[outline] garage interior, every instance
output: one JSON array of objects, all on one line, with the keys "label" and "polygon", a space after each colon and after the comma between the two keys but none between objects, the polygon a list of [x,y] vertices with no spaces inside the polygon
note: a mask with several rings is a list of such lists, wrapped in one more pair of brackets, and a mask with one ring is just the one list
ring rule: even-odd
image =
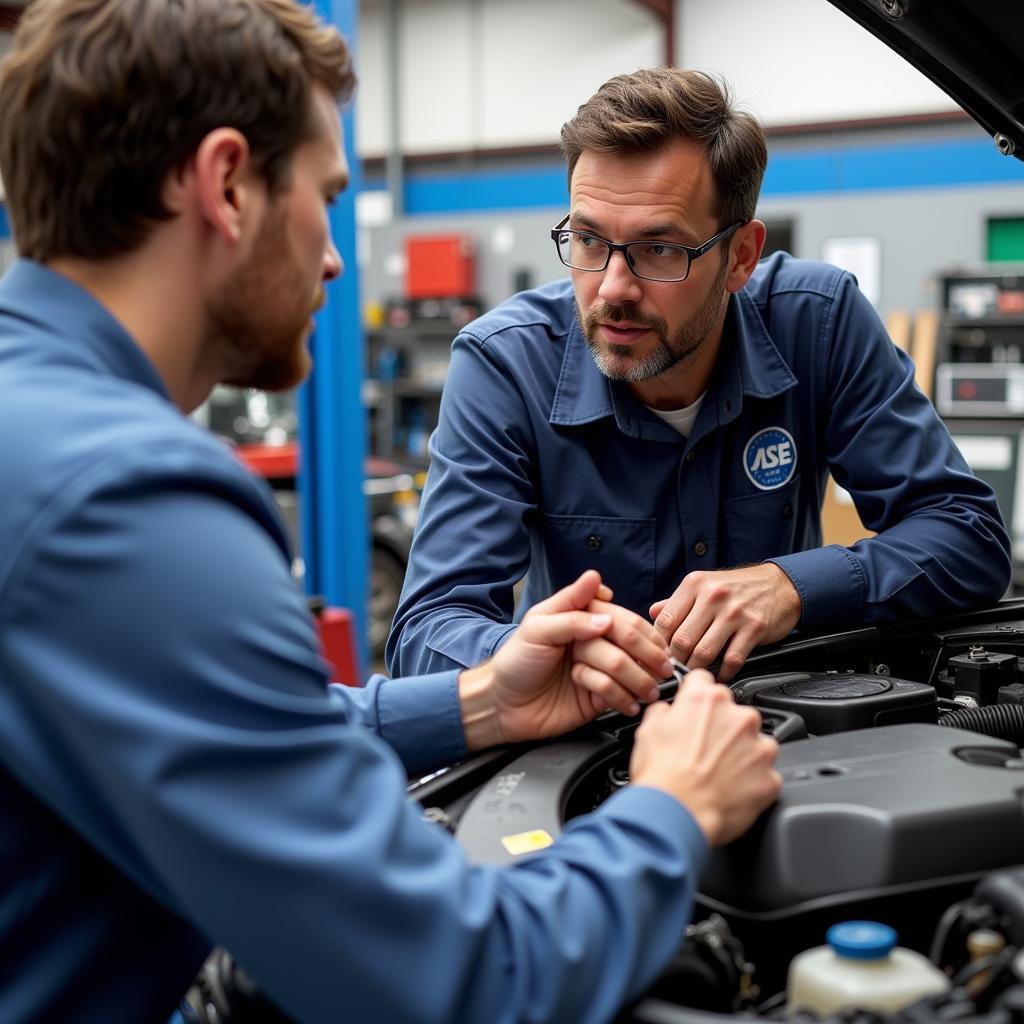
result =
[{"label": "garage interior", "polygon": [[[351,18],[361,86],[346,124],[354,139],[356,189],[336,215],[335,231],[348,268],[320,325],[319,376],[306,395],[271,396],[219,389],[197,416],[232,442],[276,491],[296,541],[296,571],[324,605],[350,610],[351,636],[341,657],[354,679],[382,666],[381,653],[399,592],[453,336],[464,324],[517,291],[563,277],[547,234],[568,203],[564,169],[557,148],[558,129],[582,100],[610,75],[664,62],[716,71],[769,127],[769,166],[757,215],[769,227],[765,255],[780,249],[850,268],[884,320],[894,341],[915,358],[919,385],[933,399],[973,469],[994,486],[1014,542],[1016,588],[1024,578],[1024,449],[1020,442],[1024,389],[1024,167],[997,153],[990,138],[944,93],[843,14],[819,0],[782,0],[766,6],[735,0],[509,0],[366,0],[331,7],[327,14]],[[847,544],[866,534],[847,495],[832,484],[824,508],[825,541]],[[323,384],[338,360],[361,367],[362,384],[357,396]],[[365,512],[345,510],[335,496],[358,476],[368,497]],[[24,4],[12,1],[0,7],[1,53]],[[301,461],[302,431],[333,454]],[[0,221],[3,267],[16,258],[5,218]]]},{"label": "garage interior", "polygon": [[[385,651],[413,544],[454,339],[461,329],[519,292],[567,278],[551,244],[570,204],[558,131],[603,81],[641,67],[674,66],[714,71],[768,128],[768,168],[756,215],[768,228],[763,258],[782,252],[850,270],[896,346],[912,357],[917,387],[933,405],[972,471],[992,487],[1010,536],[1013,573],[1003,603],[915,622],[850,621],[828,634],[779,633],[785,640],[755,649],[732,683],[733,703],[758,709],[752,732],[777,740],[779,795],[751,828],[716,847],[694,873],[694,912],[673,960],[615,1017],[615,1024],[748,1024],[768,1020],[813,1024],[1024,1024],[1024,566],[1024,161],[1006,138],[989,134],[938,86],[825,0],[308,0],[352,42],[360,85],[342,120],[352,185],[331,204],[330,227],[344,264],[309,337],[314,372],[296,391],[275,393],[218,386],[192,416],[269,486],[289,532],[294,562],[278,561],[283,586],[308,628],[307,600],[336,693],[375,698],[354,688],[387,671]],[[548,847],[632,783],[640,703],[629,713],[595,699],[590,717],[563,734],[461,747],[465,759],[429,772],[397,769],[398,803],[451,836],[467,865],[504,868]],[[228,949],[217,946],[170,1024],[264,1024],[286,1020]],[[823,544],[849,545],[868,535],[850,495],[829,478],[822,510]],[[688,667],[673,660],[674,674],[647,691],[642,703],[682,703]],[[34,0],[0,0],[0,61],[27,6]],[[6,209],[0,201],[0,273],[19,261]],[[921,0],[866,0],[896,21]],[[863,966],[888,958],[896,978],[892,992]],[[639,243],[601,239],[613,254]],[[502,922],[530,961],[529,941]],[[219,458],[224,452],[179,418]],[[374,850],[386,861],[394,835]]]}]

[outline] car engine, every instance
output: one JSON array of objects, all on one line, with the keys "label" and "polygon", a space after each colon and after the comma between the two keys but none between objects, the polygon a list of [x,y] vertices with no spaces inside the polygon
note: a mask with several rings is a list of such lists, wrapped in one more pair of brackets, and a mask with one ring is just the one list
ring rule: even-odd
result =
[{"label": "car engine", "polygon": [[[778,766],[785,782],[779,800],[741,840],[714,851],[699,886],[693,919],[672,962],[640,1001],[624,1009],[617,1020],[634,1024],[725,1024],[739,1021],[820,1019],[786,1009],[787,975],[794,956],[822,944],[828,927],[849,920],[873,920],[895,928],[900,945],[926,955],[951,981],[946,994],[925,997],[893,1015],[852,1007],[828,1019],[848,1024],[1024,1023],[1024,601],[1012,601],[984,611],[909,626],[873,628],[789,642],[754,653],[732,687],[735,699],[760,709],[764,729],[780,741]],[[508,838],[537,834],[555,837],[570,819],[590,811],[627,782],[635,722],[611,712],[573,735],[538,744],[492,750],[409,786],[427,819],[450,831],[477,863],[503,864],[524,854]],[[214,953],[189,995],[186,1021],[282,1021],[223,950]],[[677,683],[666,681],[662,696],[671,699]]]},{"label": "car engine", "polygon": [[[754,655],[732,687],[736,700],[759,708],[765,730],[781,742],[778,766],[785,783],[779,800],[742,839],[715,851],[701,880],[694,919],[675,959],[642,1002],[622,1012],[621,1021],[712,1023],[712,1014],[784,1019],[788,965],[798,953],[821,944],[830,925],[852,919],[879,921],[895,928],[901,945],[925,954],[950,977],[950,992],[919,1002],[896,1018],[925,1022],[982,1018],[994,1024],[1024,1019],[1024,705],[1024,602],[1007,602],[991,610],[913,626],[862,630],[786,643]],[[591,810],[627,781],[634,722],[610,713],[588,730],[544,744],[486,755],[411,788],[429,818],[448,828],[478,862],[509,863],[514,859],[502,839],[539,830],[555,837],[569,819]],[[841,1018],[880,1020],[881,1014],[850,1009]]]}]

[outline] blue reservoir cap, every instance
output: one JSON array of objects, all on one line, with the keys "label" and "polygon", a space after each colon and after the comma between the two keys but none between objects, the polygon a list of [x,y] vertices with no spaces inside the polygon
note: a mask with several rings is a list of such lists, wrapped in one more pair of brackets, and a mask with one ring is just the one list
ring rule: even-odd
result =
[{"label": "blue reservoir cap", "polygon": [[897,943],[897,934],[892,927],[879,923],[868,921],[849,921],[837,924],[829,928],[826,934],[826,940],[837,955],[853,959],[868,960],[885,958]]}]

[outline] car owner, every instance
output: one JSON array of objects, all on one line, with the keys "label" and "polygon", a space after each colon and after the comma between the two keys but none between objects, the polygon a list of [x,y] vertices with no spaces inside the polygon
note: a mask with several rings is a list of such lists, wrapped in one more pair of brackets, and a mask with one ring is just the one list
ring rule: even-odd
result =
[{"label": "car owner", "polygon": [[[349,55],[340,37],[294,0],[36,0],[27,8],[0,76],[0,167],[21,259],[0,283],[0,428],[6,438],[0,511],[0,851],[0,941],[5,949],[0,1021],[167,1021],[214,942],[227,947],[272,1001],[295,1021],[605,1021],[649,983],[680,942],[707,847],[739,835],[778,792],[774,741],[760,734],[757,714],[698,672],[673,705],[653,704],[638,729],[630,785],[547,847],[506,870],[471,865],[448,833],[424,821],[406,797],[406,774],[444,765],[488,745],[549,736],[586,723],[604,706],[650,697],[654,681],[670,671],[664,638],[637,617],[610,604],[597,572],[585,573],[535,608],[498,655],[473,668],[393,683],[377,678],[363,690],[328,689],[311,618],[290,574],[289,547],[270,492],[187,416],[218,382],[265,388],[291,388],[305,375],[311,317],[342,264],[329,236],[327,208],[348,180],[336,103],[354,88]],[[595,644],[611,673],[598,685],[572,679],[572,642]],[[616,676],[615,657],[628,659],[634,674]]]},{"label": "car owner", "polygon": [[[999,599],[1011,577],[1008,540],[992,490],[973,476],[929,402],[915,385],[912,363],[895,345],[849,273],[779,253],[759,264],[766,227],[753,217],[768,155],[763,127],[734,106],[721,82],[702,72],[663,67],[614,77],[562,128],[562,148],[569,164],[570,208],[551,233],[571,279],[519,294],[463,329],[454,343],[411,560],[387,651],[393,675],[469,665],[494,653],[515,631],[514,619],[551,589],[563,586],[587,567],[598,568],[620,604],[653,620],[680,660],[702,667],[721,657],[720,680],[731,680],[755,645],[782,639],[794,629],[843,628],[950,612]],[[828,473],[851,493],[862,521],[878,535],[849,546],[821,546],[821,506]],[[580,679],[601,680],[607,667],[582,645]],[[512,588],[526,574],[526,588],[516,616]]]}]

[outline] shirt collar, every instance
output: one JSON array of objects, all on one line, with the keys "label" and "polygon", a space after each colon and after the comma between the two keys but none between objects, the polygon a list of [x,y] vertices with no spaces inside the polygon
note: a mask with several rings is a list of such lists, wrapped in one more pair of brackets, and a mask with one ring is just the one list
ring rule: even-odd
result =
[{"label": "shirt collar", "polygon": [[745,287],[735,295],[730,307],[730,316],[738,379],[743,395],[764,399],[776,397],[799,383],[769,334],[760,311]]},{"label": "shirt collar", "polygon": [[35,261],[20,258],[0,281],[0,317],[10,316],[36,325],[96,370],[140,384],[170,400],[166,386],[154,366],[132,337],[100,302],[86,290],[62,275]]},{"label": "shirt collar", "polygon": [[[769,335],[760,311],[744,288],[731,298],[718,363],[695,429],[702,434],[715,425],[723,425],[739,417],[743,397],[773,398],[799,383]],[[613,415],[620,429],[633,436],[678,440],[678,435],[668,426],[648,413],[626,385],[607,380],[596,367],[575,314],[567,336],[561,368],[554,395],[549,422],[553,425],[577,426]],[[570,289],[567,301],[574,302]]]},{"label": "shirt collar", "polygon": [[[591,355],[574,309],[574,314],[568,331],[563,359],[553,398],[549,423],[556,425],[576,426],[614,414],[608,380],[598,370]],[[575,303],[570,290],[567,301]]]}]

